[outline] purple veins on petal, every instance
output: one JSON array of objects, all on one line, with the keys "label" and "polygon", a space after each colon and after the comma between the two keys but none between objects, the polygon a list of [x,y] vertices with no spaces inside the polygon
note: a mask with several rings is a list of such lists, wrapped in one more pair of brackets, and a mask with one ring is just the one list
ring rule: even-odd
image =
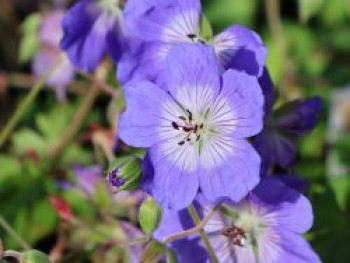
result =
[{"label": "purple veins on petal", "polygon": [[[264,262],[275,263],[292,262],[317,263],[321,262],[318,256],[301,235],[311,228],[313,221],[313,215],[310,202],[302,195],[277,179],[269,178],[262,181],[257,188],[250,193],[245,199],[238,203],[225,201],[218,211],[212,216],[203,228],[220,262]],[[153,236],[158,240],[162,240],[171,234],[191,228],[191,224],[181,224],[186,218],[185,210],[179,212],[164,210],[162,222]],[[210,203],[200,194],[196,199],[199,203],[199,209],[203,211],[203,217],[207,216],[213,209],[213,204]],[[178,246],[178,253],[184,255],[185,262],[209,262],[209,258],[194,260],[184,247]],[[186,244],[187,240],[195,241],[204,248],[204,244],[198,239],[198,235],[188,236],[186,240],[180,240],[176,242]],[[173,242],[170,247],[176,246]]]},{"label": "purple veins on petal", "polygon": [[[213,46],[222,71],[229,69],[233,69],[244,72],[250,75],[262,76],[266,61],[266,48],[261,39],[256,33],[242,26],[236,25],[231,26],[211,40],[205,40],[201,35],[201,22],[202,10],[200,0],[164,0],[166,1],[150,0],[146,1],[140,0],[129,0],[126,5],[125,20],[132,38],[138,43],[138,48],[134,49],[124,56],[118,70],[118,76],[122,78],[122,84],[140,78],[152,81],[162,81],[164,77],[164,67],[166,63],[167,57],[172,48],[181,43],[189,43],[196,44],[201,43]],[[134,9],[138,11],[131,11]]]},{"label": "purple veins on petal", "polygon": [[148,152],[150,161],[154,169],[153,184],[146,183],[152,188],[151,192],[163,206],[178,210],[188,206],[192,201],[200,188],[209,200],[213,201],[228,198],[232,200],[239,201],[251,190],[255,187],[259,180],[260,158],[246,139],[259,133],[262,129],[263,115],[263,97],[257,78],[244,73],[233,70],[228,71],[222,76],[212,47],[198,43],[199,44],[179,44],[172,50],[168,57],[166,84],[163,88],[149,82],[143,82],[125,86],[126,106],[126,112],[121,116],[119,124],[121,139],[128,144],[137,147],[149,148]]}]

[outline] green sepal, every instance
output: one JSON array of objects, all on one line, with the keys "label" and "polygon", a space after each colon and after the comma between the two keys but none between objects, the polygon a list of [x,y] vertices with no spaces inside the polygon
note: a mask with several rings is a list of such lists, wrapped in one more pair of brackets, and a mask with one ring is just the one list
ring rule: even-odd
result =
[{"label": "green sepal", "polygon": [[211,40],[213,36],[213,31],[210,22],[205,14],[203,14],[201,20],[201,36],[202,36],[204,40],[209,41]]}]

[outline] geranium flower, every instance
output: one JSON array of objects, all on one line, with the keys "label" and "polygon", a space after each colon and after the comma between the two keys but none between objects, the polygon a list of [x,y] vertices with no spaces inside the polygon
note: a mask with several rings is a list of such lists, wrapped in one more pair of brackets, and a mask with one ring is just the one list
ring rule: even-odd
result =
[{"label": "geranium flower", "polygon": [[61,48],[67,52],[69,58],[76,67],[88,71],[93,71],[100,63],[107,53],[117,62],[125,46],[125,32],[122,20],[122,15],[118,6],[119,0],[81,0],[69,10],[64,18],[63,25],[64,34],[61,43]]},{"label": "geranium flower", "polygon": [[[219,261],[223,263],[240,262],[283,263],[287,262],[294,263],[316,263],[321,262],[317,255],[301,235],[311,228],[313,221],[313,216],[311,204],[304,196],[276,179],[270,178],[262,181],[244,200],[237,204],[226,201],[210,220],[204,228],[206,233]],[[154,235],[155,239],[162,240],[170,234],[192,227],[193,223],[184,210],[175,214],[174,211],[164,210],[162,223]],[[199,197],[200,209],[204,217],[214,208],[203,197]],[[208,255],[205,260],[197,261],[192,260],[186,262],[209,262]],[[182,255],[182,247],[177,252]],[[196,237],[189,237],[191,241]],[[171,231],[167,231],[170,227]]]},{"label": "geranium flower", "polygon": [[263,96],[258,82],[256,78],[245,73],[232,70],[225,72],[221,77],[213,47],[199,44],[180,44],[169,54],[167,66],[164,71],[168,73],[166,86],[158,86],[150,82],[142,82],[124,87],[127,109],[120,119],[120,138],[128,144],[137,147],[149,148],[149,154],[151,162],[154,167],[154,186],[152,190],[154,196],[162,205],[176,209],[181,209],[191,204],[200,187],[207,199],[213,201],[225,198],[237,201],[241,200],[259,181],[259,174],[260,158],[246,139],[259,133],[262,129],[263,115]]},{"label": "geranium flower", "polygon": [[254,32],[240,25],[234,25],[228,28],[220,34],[209,40],[203,38],[201,34],[201,26],[202,12],[200,0],[128,0],[125,9],[125,19],[130,35],[139,41],[121,60],[118,69],[118,77],[122,83],[137,79],[157,80],[162,81],[164,64],[167,56],[172,47],[180,43],[196,43],[200,42],[212,45],[220,62],[220,67],[222,70],[230,68],[240,70],[252,75],[260,76],[265,65],[266,57],[266,49],[259,36]]}]

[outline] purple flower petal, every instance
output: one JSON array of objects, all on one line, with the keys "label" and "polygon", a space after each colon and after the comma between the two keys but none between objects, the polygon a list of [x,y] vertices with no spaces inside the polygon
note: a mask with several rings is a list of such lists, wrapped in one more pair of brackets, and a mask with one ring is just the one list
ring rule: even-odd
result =
[{"label": "purple flower petal", "polygon": [[[148,41],[163,41],[169,43],[190,42],[188,35],[197,34],[199,33],[200,26],[201,6],[199,0],[155,0],[153,1],[148,1],[144,3],[140,3],[141,7],[135,12],[138,16],[134,16],[128,23],[131,32],[138,38]],[[135,1],[131,1],[131,5],[135,5]],[[140,16],[146,9],[147,11],[145,14]]]},{"label": "purple flower petal", "polygon": [[124,89],[127,107],[126,111],[120,118],[119,124],[120,126],[119,130],[120,134],[119,135],[122,140],[130,145],[137,147],[149,147],[160,140],[158,136],[158,132],[162,116],[161,113],[162,108],[167,101],[170,101],[168,94],[150,82],[141,82],[134,86],[130,85],[126,86]]},{"label": "purple flower petal", "polygon": [[[276,121],[277,126],[291,133],[299,135],[304,134],[312,130],[318,122],[318,118],[323,106],[322,99],[317,96],[300,102],[296,102],[296,105],[290,107],[287,111],[282,113],[281,115],[277,112],[278,117]],[[284,111],[283,107],[279,110]]]},{"label": "purple flower petal", "polygon": [[[167,58],[167,69],[168,79],[167,77],[168,88],[171,94],[187,108],[195,107],[199,108],[204,105],[214,101],[220,90],[220,80],[218,64],[212,47],[200,44],[180,44],[173,48]],[[196,103],[196,105],[188,105],[192,103]]]},{"label": "purple flower petal", "polygon": [[[208,153],[208,163],[202,163],[202,168],[199,173],[200,186],[203,193],[208,200],[212,202],[216,202],[225,198],[235,201],[239,201],[245,197],[258,183],[260,178],[259,174],[260,164],[260,158],[256,152],[250,144],[244,140],[235,140],[227,138],[225,140],[213,142],[217,146]],[[208,167],[211,163],[214,167]],[[216,160],[219,158],[224,160]],[[214,165],[220,163],[220,165]]]},{"label": "purple flower petal", "polygon": [[[50,76],[46,82],[47,85],[55,87],[58,100],[64,100],[66,92],[67,87],[74,77],[75,72],[74,68],[65,56],[61,63]],[[49,68],[52,68],[59,58],[62,52],[57,47],[51,46],[42,46],[39,50],[34,59],[32,63],[32,69],[35,76],[39,78],[45,74]]]},{"label": "purple flower petal", "polygon": [[251,75],[261,76],[266,63],[266,59],[267,51],[260,37],[254,32],[244,27],[237,25],[235,25],[230,27],[214,38],[213,43],[220,60],[224,68],[230,68],[244,71]]},{"label": "purple flower petal", "polygon": [[51,12],[43,18],[40,29],[39,34],[40,41],[42,44],[51,45],[57,47],[58,47],[59,44],[62,37],[63,33],[61,25],[64,17],[65,12],[62,10],[57,10]]},{"label": "purple flower petal", "polygon": [[171,46],[155,42],[145,43],[141,43],[134,41],[129,44],[134,46],[132,51],[129,49],[123,56],[120,61],[118,65],[118,72],[117,72],[119,81],[124,84],[131,80],[134,82],[145,80],[153,81],[160,84],[162,86],[164,83],[165,74],[164,70],[166,58],[168,52]]},{"label": "purple flower petal", "polygon": [[124,35],[121,23],[119,11],[115,10],[106,10],[100,5],[94,1],[90,0],[81,0],[68,11],[63,22],[64,35],[61,44],[61,48],[66,51],[70,59],[75,66],[84,70],[91,71],[95,69],[100,63],[108,50],[114,59],[118,59],[122,50],[122,44]]},{"label": "purple flower petal", "polygon": [[[154,182],[155,186],[152,192],[156,200],[164,207],[175,210],[180,210],[189,206],[193,201],[199,189],[198,173],[192,163],[191,158],[186,158],[186,151],[191,151],[184,147],[182,151],[176,150],[172,152],[166,152],[162,145],[155,145],[150,150],[150,158],[155,167]],[[176,161],[175,162],[168,160],[168,154],[173,154]]]},{"label": "purple flower petal", "polygon": [[321,261],[317,255],[312,249],[308,243],[299,235],[291,232],[285,231],[282,228],[274,231],[270,231],[260,239],[258,241],[260,245],[259,248],[259,257],[267,262],[271,262],[282,263],[286,262],[295,263],[320,263]]},{"label": "purple flower petal", "polygon": [[231,135],[238,138],[245,138],[253,136],[259,133],[263,127],[263,96],[258,82],[256,78],[243,73],[231,70],[227,70],[223,76],[223,87],[221,93],[227,100],[233,111],[233,116],[227,113],[222,115],[217,121],[218,121],[227,125],[231,123],[233,128]]},{"label": "purple flower petal", "polygon": [[289,187],[276,178],[271,178],[271,177],[263,180],[253,192],[253,198],[254,202],[262,202],[269,207],[270,205],[269,212],[274,214],[275,221],[274,225],[281,229],[300,234],[309,230],[313,223],[313,216],[311,204],[308,199],[295,190]]},{"label": "purple flower petal", "polygon": [[275,99],[275,93],[273,84],[267,68],[268,67],[265,67],[262,75],[258,80],[261,87],[262,91],[264,95],[265,101],[264,107],[265,111],[265,118],[271,113]]}]

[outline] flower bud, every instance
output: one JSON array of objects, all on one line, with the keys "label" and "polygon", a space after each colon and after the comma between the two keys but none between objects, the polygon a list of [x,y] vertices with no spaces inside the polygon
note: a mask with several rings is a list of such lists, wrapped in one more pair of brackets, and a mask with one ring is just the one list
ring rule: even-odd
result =
[{"label": "flower bud", "polygon": [[161,219],[162,211],[161,209],[154,199],[150,197],[148,197],[142,204],[140,208],[139,215],[139,221],[142,229],[147,235],[151,235],[153,232],[158,226]]},{"label": "flower bud", "polygon": [[119,189],[120,190],[133,190],[138,189],[141,178],[141,161],[139,158],[132,156],[127,157],[119,158],[110,165],[108,175],[108,180],[111,186]]}]

